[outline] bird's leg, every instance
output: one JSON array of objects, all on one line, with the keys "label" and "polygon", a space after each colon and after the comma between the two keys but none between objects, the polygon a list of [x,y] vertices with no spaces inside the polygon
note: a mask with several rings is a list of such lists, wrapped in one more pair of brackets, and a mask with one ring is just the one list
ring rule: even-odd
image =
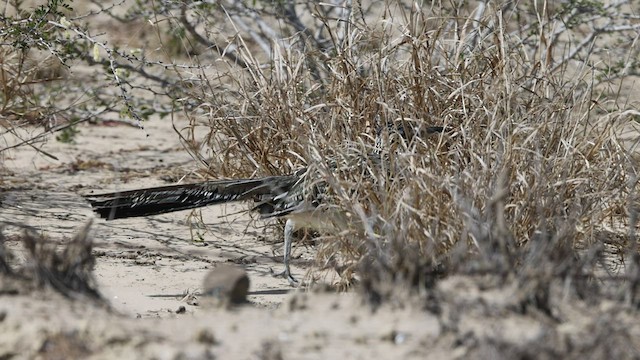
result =
[{"label": "bird's leg", "polygon": [[295,222],[291,219],[287,219],[285,224],[284,235],[284,267],[285,265],[284,273],[284,277],[289,281],[290,285],[295,286],[298,282],[291,274],[290,267],[291,251],[293,238],[293,234],[295,230]]},{"label": "bird's leg", "polygon": [[277,276],[282,276],[286,278],[289,282],[291,286],[295,286],[299,283],[291,274],[289,262],[291,257],[291,250],[293,238],[293,233],[295,230],[295,222],[291,219],[287,219],[285,224],[284,235],[284,264],[285,268],[283,272],[277,274]]}]

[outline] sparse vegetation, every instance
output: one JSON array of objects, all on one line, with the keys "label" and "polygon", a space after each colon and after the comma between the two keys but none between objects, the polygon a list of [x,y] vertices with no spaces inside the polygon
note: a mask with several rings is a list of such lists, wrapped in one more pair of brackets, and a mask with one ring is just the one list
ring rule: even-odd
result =
[{"label": "sparse vegetation", "polygon": [[[562,4],[494,2],[429,3],[393,2],[315,3],[230,1],[222,3],[140,2],[123,15],[117,6],[99,9],[124,25],[150,20],[164,60],[155,59],[150,49],[125,49],[98,39],[87,20],[93,14],[73,15],[63,2],[51,1],[28,17],[25,13],[3,18],[2,47],[4,96],[0,116],[8,132],[36,113],[39,120],[64,115],[68,129],[58,138],[67,142],[82,119],[116,113],[139,121],[151,115],[186,115],[192,126],[178,130],[187,148],[211,176],[245,177],[289,173],[304,165],[317,175],[313,184],[326,183],[325,205],[343,209],[354,221],[349,233],[325,234],[316,259],[320,268],[335,263],[345,286],[358,279],[369,298],[377,303],[392,296],[397,283],[422,292],[441,277],[451,273],[494,274],[520,283],[522,306],[534,305],[546,311],[551,283],[568,280],[578,294],[613,246],[623,247],[620,257],[631,261],[631,269],[640,266],[635,245],[637,168],[634,158],[635,144],[623,143],[618,136],[622,127],[637,120],[636,100],[628,90],[637,71],[637,20],[626,0],[608,3],[571,0]],[[71,94],[66,68],[74,60],[100,69],[102,76],[76,88],[81,96],[58,101],[63,107],[46,105],[43,100],[58,90]],[[22,67],[39,49],[64,70],[42,79],[42,66]],[[638,304],[636,286],[630,286],[626,297]],[[610,234],[625,234],[624,240],[611,245]],[[445,127],[442,133],[428,134],[428,127]],[[629,285],[639,282],[631,270]],[[96,87],[105,78],[110,86]],[[161,106],[152,99],[165,98]]]},{"label": "sparse vegetation", "polygon": [[[270,52],[263,51],[248,37],[237,36],[236,49],[248,77],[234,76],[236,92],[219,91],[225,85],[204,76],[205,101],[198,111],[188,113],[193,125],[186,133],[192,153],[199,154],[212,174],[248,176],[291,172],[301,166],[309,166],[328,187],[327,204],[347,211],[356,224],[349,234],[327,235],[317,259],[320,267],[340,256],[341,272],[348,283],[357,272],[372,299],[383,300],[392,294],[387,284],[395,282],[421,287],[433,284],[435,277],[460,271],[475,274],[494,273],[521,282],[523,304],[531,301],[545,310],[550,282],[569,280],[574,285],[593,275],[606,244],[605,233],[634,231],[636,224],[630,221],[637,177],[630,144],[623,144],[617,137],[625,123],[634,122],[634,100],[620,93],[628,78],[637,72],[635,39],[637,27],[626,14],[624,1],[609,5],[569,2],[554,11],[549,4],[434,4],[430,6],[389,1],[378,7],[292,7],[273,16],[294,36],[269,38]],[[296,22],[278,14],[299,14],[308,31],[294,31]],[[443,126],[448,130],[440,135],[426,135],[429,126]],[[214,12],[200,18],[207,28],[213,28]],[[368,159],[373,152],[387,160],[381,165]],[[617,41],[629,45],[610,49],[607,44]],[[230,24],[243,28],[231,17]]]},{"label": "sparse vegetation", "polygon": [[[280,357],[371,357],[546,358],[635,358],[639,357],[640,255],[638,247],[637,77],[639,20],[635,2],[578,0],[518,2],[500,1],[253,1],[225,0],[210,2],[164,1],[115,2],[52,0],[36,2],[11,0],[0,5],[0,168],[13,149],[29,145],[54,158],[38,142],[50,138],[69,145],[70,163],[38,167],[39,174],[0,174],[0,358],[31,357],[179,358]],[[89,213],[78,194],[95,189],[103,174],[122,174],[124,183],[161,172],[173,182],[184,175],[184,158],[175,159],[150,144],[83,157],[80,138],[96,123],[109,126],[110,140],[126,138],[113,123],[143,128],[143,121],[168,121],[197,164],[191,166],[199,178],[248,177],[291,173],[303,166],[309,168],[308,193],[322,192],[321,210],[342,210],[350,225],[346,231],[315,234],[315,266],[305,277],[307,284],[330,282],[330,289],[356,289],[377,310],[372,313],[344,294],[323,294],[323,286],[287,297],[274,317],[267,313],[288,289],[258,287],[249,300],[271,297],[226,313],[183,301],[176,308],[171,286],[199,286],[191,277],[229,260],[247,268],[250,276],[264,282],[273,261],[250,230],[239,240],[233,236],[246,223],[192,230],[193,244],[180,219],[151,218],[137,229],[101,224],[96,234],[106,233],[94,250],[87,224],[71,241],[59,239]],[[93,274],[94,256],[98,256],[98,277],[113,308],[95,309],[95,303],[104,304]],[[56,233],[29,228],[21,221],[35,218],[38,226],[56,225]],[[45,288],[75,299],[94,299],[90,302],[68,302],[40,291]],[[122,166],[114,156],[134,156],[140,150],[145,158]],[[212,221],[194,212],[187,223]],[[139,163],[163,169],[150,175]],[[141,296],[159,306],[140,306]],[[63,193],[53,200],[49,185]]]}]

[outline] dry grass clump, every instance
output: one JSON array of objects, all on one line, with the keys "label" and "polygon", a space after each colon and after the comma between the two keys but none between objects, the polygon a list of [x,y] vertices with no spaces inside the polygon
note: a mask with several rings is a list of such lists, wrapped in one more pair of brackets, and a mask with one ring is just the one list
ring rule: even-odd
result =
[{"label": "dry grass clump", "polygon": [[[345,211],[353,225],[340,234],[328,234],[316,258],[321,265],[338,257],[346,282],[355,271],[373,298],[380,299],[390,295],[381,284],[396,283],[430,286],[439,275],[452,271],[500,274],[507,277],[549,279],[572,275],[581,278],[592,273],[596,251],[581,252],[602,241],[596,235],[603,227],[623,229],[628,226],[629,195],[635,191],[636,168],[616,134],[628,118],[611,94],[617,78],[596,68],[602,63],[597,35],[589,40],[583,31],[596,25],[567,8],[554,17],[542,9],[526,5],[485,8],[483,2],[473,8],[438,6],[427,8],[412,3],[388,2],[376,12],[359,13],[355,7],[344,34],[336,34],[329,18],[321,29],[332,44],[325,48],[305,47],[303,35],[282,47],[275,43],[270,66],[264,66],[244,47],[240,48],[250,76],[237,79],[238,92],[211,93],[201,112],[192,114],[193,124],[187,140],[214,176],[249,176],[291,173],[302,165],[310,168],[313,184],[323,183],[323,205]],[[560,34],[553,31],[567,17],[579,24],[591,46],[590,50],[568,38],[577,34],[566,23]],[[537,297],[542,290],[525,288],[534,282],[523,284],[524,298]],[[202,125],[207,130],[203,140],[199,137]],[[434,126],[445,130],[433,133]]]},{"label": "dry grass clump", "polygon": [[36,234],[34,230],[24,226],[24,232],[19,238],[28,252],[27,263],[19,265],[15,264],[14,256],[5,246],[6,238],[0,230],[0,293],[15,292],[19,293],[34,288],[50,288],[69,298],[75,298],[82,297],[101,301],[102,299],[93,276],[93,267],[95,263],[95,259],[92,254],[93,242],[89,234],[91,220],[65,245],[62,251],[58,251],[56,244],[45,238]]}]

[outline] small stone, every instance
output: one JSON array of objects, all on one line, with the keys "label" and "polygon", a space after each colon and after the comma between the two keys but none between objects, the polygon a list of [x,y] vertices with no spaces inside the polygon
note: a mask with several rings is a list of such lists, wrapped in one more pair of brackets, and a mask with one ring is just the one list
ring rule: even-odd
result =
[{"label": "small stone", "polygon": [[203,295],[212,299],[219,305],[223,305],[240,304],[246,302],[249,286],[249,278],[246,272],[243,268],[237,266],[224,264],[218,266],[206,275],[203,282]]}]

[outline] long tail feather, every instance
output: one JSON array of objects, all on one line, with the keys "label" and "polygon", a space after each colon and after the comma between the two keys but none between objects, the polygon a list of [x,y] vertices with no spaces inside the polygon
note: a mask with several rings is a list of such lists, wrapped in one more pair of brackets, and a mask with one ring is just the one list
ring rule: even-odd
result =
[{"label": "long tail feather", "polygon": [[275,197],[288,191],[298,178],[294,176],[274,176],[257,179],[227,180],[219,180],[193,184],[183,184],[94,195],[86,195],[85,197],[90,203],[94,211],[101,217],[109,220],[123,218],[153,215],[236,201],[249,200],[258,197],[271,196]]}]

